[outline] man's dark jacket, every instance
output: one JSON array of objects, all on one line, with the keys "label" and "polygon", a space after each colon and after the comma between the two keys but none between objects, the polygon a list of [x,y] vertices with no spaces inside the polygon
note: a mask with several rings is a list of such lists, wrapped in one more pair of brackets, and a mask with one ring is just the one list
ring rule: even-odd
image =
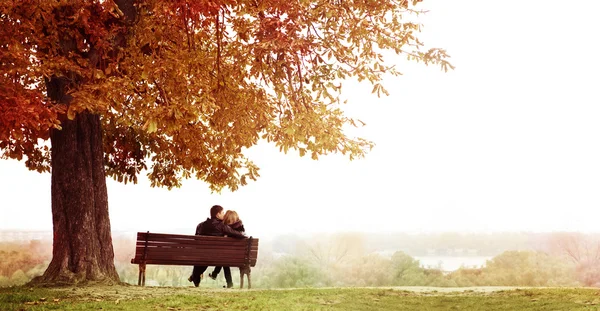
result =
[{"label": "man's dark jacket", "polygon": [[207,220],[199,224],[196,229],[196,235],[213,236],[222,236],[227,235],[228,237],[241,238],[246,238],[246,236],[238,231],[234,230],[229,226],[224,224],[221,219],[215,218],[207,218]]}]

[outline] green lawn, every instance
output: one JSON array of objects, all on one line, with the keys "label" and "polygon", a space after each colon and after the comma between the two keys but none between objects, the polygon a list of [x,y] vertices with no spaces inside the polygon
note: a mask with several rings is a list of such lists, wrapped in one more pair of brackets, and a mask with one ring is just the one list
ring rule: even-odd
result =
[{"label": "green lawn", "polygon": [[0,289],[0,311],[33,310],[222,310],[283,310],[287,311],[310,310],[549,310],[589,310],[600,311],[600,289],[571,289],[551,288],[498,290],[487,288],[460,289],[410,288],[341,288],[319,289],[265,290],[218,290],[202,288],[162,288],[127,286],[115,286],[111,287],[88,287],[52,289],[19,287]]}]

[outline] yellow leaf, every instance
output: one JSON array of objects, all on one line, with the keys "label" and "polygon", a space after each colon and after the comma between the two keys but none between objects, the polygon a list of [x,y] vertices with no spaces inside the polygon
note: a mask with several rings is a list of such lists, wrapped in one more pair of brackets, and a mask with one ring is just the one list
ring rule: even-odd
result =
[{"label": "yellow leaf", "polygon": [[101,79],[105,77],[103,71],[99,70],[95,70],[95,78],[97,79]]},{"label": "yellow leaf", "polygon": [[372,94],[376,92],[378,92],[378,90],[380,86],[380,84],[376,83],[378,84],[374,84],[372,92]]},{"label": "yellow leaf", "polygon": [[69,120],[74,120],[76,116],[76,114],[75,110],[71,107],[70,106],[67,112],[67,116]]},{"label": "yellow leaf", "polygon": [[148,130],[147,128],[148,133],[152,133],[156,132],[157,128],[157,122],[154,120],[150,120],[148,124]]}]

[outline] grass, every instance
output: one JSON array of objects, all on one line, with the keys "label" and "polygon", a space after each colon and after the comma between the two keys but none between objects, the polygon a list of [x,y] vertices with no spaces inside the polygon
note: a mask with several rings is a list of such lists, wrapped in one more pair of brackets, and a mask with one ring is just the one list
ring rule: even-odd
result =
[{"label": "grass", "polygon": [[600,289],[535,288],[503,290],[484,288],[439,289],[431,288],[340,288],[314,289],[266,290],[219,290],[200,288],[138,287],[134,286],[114,286],[110,287],[34,288],[21,287],[0,289],[0,310],[5,311],[40,310],[178,310],[204,310],[208,311],[225,310],[282,310],[289,311],[312,310],[474,310],[574,310],[587,310],[600,311]]}]

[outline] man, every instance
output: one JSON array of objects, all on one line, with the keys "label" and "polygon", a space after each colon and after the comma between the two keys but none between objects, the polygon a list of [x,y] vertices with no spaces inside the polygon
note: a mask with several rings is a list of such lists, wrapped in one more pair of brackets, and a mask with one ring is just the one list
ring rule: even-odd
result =
[{"label": "man", "polygon": [[[237,238],[246,238],[246,236],[223,223],[223,217],[225,213],[223,207],[219,205],[215,205],[211,207],[210,213],[211,217],[199,224],[196,229],[196,235],[216,236],[225,236]],[[194,266],[192,274],[188,280],[193,282],[196,287],[198,287],[201,280],[201,276],[207,268],[207,266]],[[223,267],[225,277],[227,284],[227,288],[233,287],[233,284],[231,275],[231,271],[229,267]]]}]

